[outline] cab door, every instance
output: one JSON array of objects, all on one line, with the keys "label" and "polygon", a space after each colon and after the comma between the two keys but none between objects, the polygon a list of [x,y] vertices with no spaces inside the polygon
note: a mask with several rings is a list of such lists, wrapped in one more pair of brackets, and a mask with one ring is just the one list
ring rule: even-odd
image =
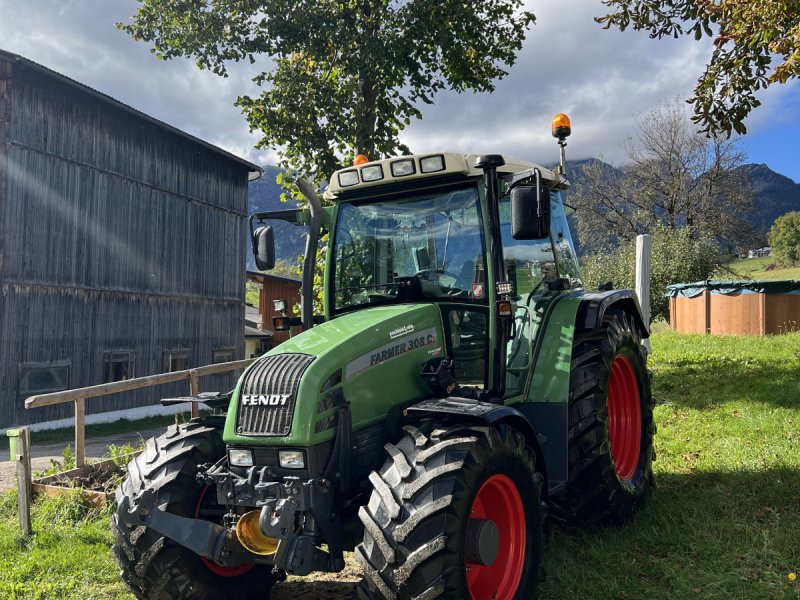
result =
[{"label": "cab door", "polygon": [[[506,356],[507,364],[506,375],[505,398],[512,398],[523,393],[531,368],[536,339],[548,307],[559,294],[548,285],[560,277],[553,240],[549,238],[541,240],[517,240],[512,238],[510,223],[511,218],[510,199],[506,196],[500,200],[500,215],[503,252],[507,279],[515,285],[515,312],[511,338],[508,342]],[[551,213],[559,202],[554,194],[551,198]]]}]

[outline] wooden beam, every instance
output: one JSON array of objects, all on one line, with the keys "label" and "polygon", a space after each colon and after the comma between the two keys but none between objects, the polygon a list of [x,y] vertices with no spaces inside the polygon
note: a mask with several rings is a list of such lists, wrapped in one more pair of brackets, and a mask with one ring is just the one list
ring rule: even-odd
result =
[{"label": "wooden beam", "polygon": [[75,413],[75,463],[76,467],[83,467],[85,463],[85,398],[81,398],[74,399]]},{"label": "wooden beam", "polygon": [[32,534],[32,524],[30,511],[32,498],[32,484],[30,446],[30,432],[28,427],[21,427],[19,431],[17,443],[17,452],[15,457],[16,463],[16,471],[18,487],[18,500],[19,522],[20,529],[23,534],[28,535]]}]

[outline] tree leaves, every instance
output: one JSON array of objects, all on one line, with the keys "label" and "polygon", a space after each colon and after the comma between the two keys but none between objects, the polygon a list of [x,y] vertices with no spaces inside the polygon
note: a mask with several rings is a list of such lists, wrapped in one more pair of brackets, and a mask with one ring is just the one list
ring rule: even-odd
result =
[{"label": "tree leaves", "polygon": [[534,20],[533,12],[522,10],[522,0],[486,0],[478,4],[449,0],[141,0],[131,24],[117,25],[133,37],[151,43],[153,52],[164,60],[180,56],[192,57],[198,66],[226,77],[229,62],[269,60],[269,66],[253,79],[263,90],[258,97],[242,96],[237,100],[252,130],[263,133],[258,147],[277,149],[284,167],[292,167],[322,180],[356,153],[364,153],[374,159],[410,150],[399,142],[399,133],[421,114],[417,105],[432,103],[437,92],[447,88],[459,91],[493,91],[495,81],[505,76]]},{"label": "tree leaves", "polygon": [[[615,11],[596,20],[608,28],[646,30],[652,38],[692,36],[697,40],[707,37],[714,38],[715,49],[704,72],[696,84],[694,97],[690,100],[695,112],[693,119],[705,133],[745,134],[744,120],[760,103],[753,93],[775,83],[784,83],[800,76],[800,5],[797,1],[765,0],[757,2],[750,0],[604,0],[603,4]],[[779,56],[783,61],[772,69],[773,56]]]}]

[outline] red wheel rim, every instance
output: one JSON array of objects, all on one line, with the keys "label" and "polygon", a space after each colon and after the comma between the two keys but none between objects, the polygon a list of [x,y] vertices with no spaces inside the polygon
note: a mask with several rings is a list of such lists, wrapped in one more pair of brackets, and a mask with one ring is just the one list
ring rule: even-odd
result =
[{"label": "red wheel rim", "polygon": [[[202,556],[200,558],[204,565],[214,574],[223,577],[237,577],[243,575],[254,567],[255,563],[245,563],[241,565],[231,567],[219,565],[212,561]],[[210,486],[205,486],[201,491],[196,507],[194,518],[201,519],[200,515],[203,502]]]},{"label": "red wheel rim", "polygon": [[510,600],[516,593],[523,571],[526,553],[526,520],[522,500],[516,486],[509,477],[500,474],[491,476],[481,487],[474,501],[470,515],[470,519],[492,520],[496,525],[499,535],[499,550],[495,561],[489,566],[466,563],[466,575],[468,586],[472,600]]},{"label": "red wheel rim", "polygon": [[618,477],[625,482],[634,476],[639,463],[641,447],[641,413],[640,392],[635,372],[630,361],[622,355],[617,355],[612,362],[608,386],[608,430],[612,456]]}]

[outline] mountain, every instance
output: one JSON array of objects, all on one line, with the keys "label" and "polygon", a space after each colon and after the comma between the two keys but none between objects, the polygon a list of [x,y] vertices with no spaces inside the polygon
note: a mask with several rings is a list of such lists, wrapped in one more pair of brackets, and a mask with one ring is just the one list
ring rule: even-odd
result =
[{"label": "mountain", "polygon": [[776,218],[788,212],[795,211],[800,211],[800,185],[789,178],[772,170],[765,164],[747,164],[739,167],[751,183],[755,196],[753,209],[751,213],[754,225],[759,232],[765,233],[770,229]]},{"label": "mountain", "polygon": [[[772,170],[765,164],[748,163],[737,168],[750,181],[754,194],[753,208],[750,213],[751,220],[757,233],[766,235],[777,217],[792,211],[800,211],[800,185],[789,178]],[[583,170],[586,166],[599,164],[602,171],[606,176],[611,177],[618,172],[616,168],[598,159],[592,158],[567,162],[567,174],[574,189],[584,182]],[[569,204],[569,191],[565,195],[565,201]]]},{"label": "mountain", "polygon": [[[294,201],[282,202],[280,198],[283,189],[275,180],[277,174],[281,172],[279,168],[268,165],[263,167],[264,171],[262,177],[249,183],[248,204],[248,215],[260,212],[278,210],[287,210],[298,206]],[[298,264],[298,257],[303,254],[305,246],[305,236],[306,228],[293,225],[284,221],[275,220],[268,223],[274,230],[276,245],[276,258],[292,264]],[[256,271],[255,261],[253,255],[249,228],[246,239],[247,270]]]},{"label": "mountain", "polygon": [[[757,232],[765,234],[778,216],[791,211],[800,211],[800,185],[789,178],[772,170],[765,164],[745,164],[739,168],[750,181],[754,191],[755,197],[751,218]],[[261,178],[249,184],[249,214],[273,210],[285,210],[297,205],[292,201],[286,203],[279,201],[283,188],[275,182],[275,177],[281,171],[276,166],[264,166],[264,173]],[[275,231],[277,258],[298,265],[298,256],[302,255],[305,245],[305,228],[292,225],[282,221],[269,222]],[[567,163],[567,174],[574,188],[583,182],[583,169],[590,165],[599,165],[602,171],[610,178],[619,170],[596,158],[573,160]],[[256,270],[248,230],[246,244],[247,270]],[[565,196],[565,201],[569,204],[569,192]],[[574,235],[576,230],[573,223],[572,231]]]}]

